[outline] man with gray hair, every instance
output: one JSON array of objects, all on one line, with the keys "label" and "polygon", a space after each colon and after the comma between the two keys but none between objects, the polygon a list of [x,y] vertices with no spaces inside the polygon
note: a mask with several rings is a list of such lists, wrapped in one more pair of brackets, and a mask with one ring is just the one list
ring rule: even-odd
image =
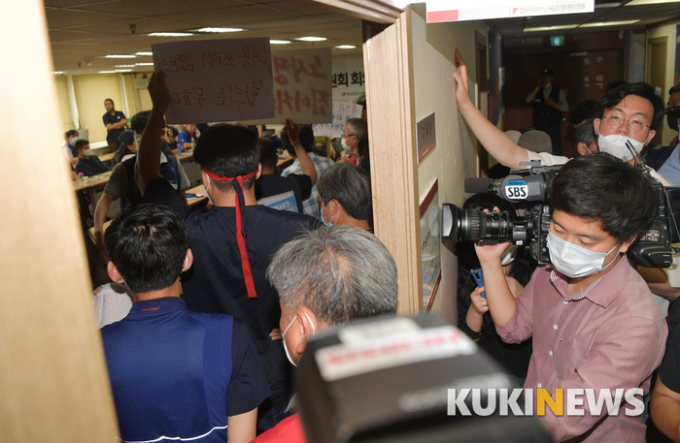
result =
[{"label": "man with gray hair", "polygon": [[[278,292],[281,309],[280,324],[284,348],[291,363],[296,366],[311,337],[322,330],[358,319],[388,314],[396,314],[398,294],[396,265],[387,248],[374,236],[360,229],[346,226],[334,227],[323,227],[314,231],[309,231],[284,245],[275,255],[267,271],[267,277]],[[296,413],[253,441],[259,443],[284,441],[288,443],[305,442],[305,436],[299,417]]]},{"label": "man with gray hair", "polygon": [[358,146],[360,141],[368,138],[368,133],[367,122],[360,118],[354,118],[347,121],[345,124],[341,141],[344,151],[341,157],[346,158],[347,153],[352,156],[347,161],[355,165],[359,150]]},{"label": "man with gray hair", "polygon": [[370,221],[372,214],[372,191],[369,176],[364,170],[347,163],[339,163],[332,166],[322,173],[317,184],[321,207],[320,211],[321,219],[326,225],[343,225],[357,227],[372,232]]}]

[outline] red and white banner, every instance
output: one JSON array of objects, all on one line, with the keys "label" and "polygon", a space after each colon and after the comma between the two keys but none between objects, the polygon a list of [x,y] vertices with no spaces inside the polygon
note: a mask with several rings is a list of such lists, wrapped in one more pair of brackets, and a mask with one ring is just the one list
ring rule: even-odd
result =
[{"label": "red and white banner", "polygon": [[427,9],[427,23],[505,18],[582,13],[594,12],[594,0],[482,0],[472,2],[465,0],[430,0],[426,1]]}]

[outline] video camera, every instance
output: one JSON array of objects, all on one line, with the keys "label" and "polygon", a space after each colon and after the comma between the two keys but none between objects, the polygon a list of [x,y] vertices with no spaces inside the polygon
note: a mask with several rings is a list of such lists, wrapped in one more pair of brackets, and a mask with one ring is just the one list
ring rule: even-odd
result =
[{"label": "video camera", "polygon": [[[452,204],[444,203],[442,210],[442,238],[443,242],[473,241],[480,245],[495,244],[509,241],[525,247],[535,260],[543,264],[550,263],[550,257],[547,245],[547,238],[552,211],[549,204],[550,188],[562,165],[542,167],[539,162],[521,163],[529,169],[512,171],[511,175],[501,179],[469,178],[465,180],[465,192],[470,193],[492,192],[513,204],[513,214],[507,211],[486,213],[476,209],[462,209]],[[670,244],[680,241],[680,232],[678,228],[680,220],[680,188],[666,188],[648,174],[644,176],[650,181],[657,194],[657,206],[651,226],[643,232],[628,250],[629,259],[634,264],[645,267],[666,268],[671,266],[674,250]]]},{"label": "video camera", "polygon": [[474,400],[468,396],[464,401],[471,414],[451,413],[451,390],[480,390],[484,393],[480,404],[500,405],[500,391],[518,388],[500,365],[478,348],[476,344],[459,330],[432,314],[423,314],[411,317],[385,316],[360,320],[319,333],[310,340],[299,362],[296,375],[297,393],[296,399],[308,443],[361,442],[372,443],[547,443],[552,439],[535,416],[507,414],[497,409],[484,414],[474,413]]}]

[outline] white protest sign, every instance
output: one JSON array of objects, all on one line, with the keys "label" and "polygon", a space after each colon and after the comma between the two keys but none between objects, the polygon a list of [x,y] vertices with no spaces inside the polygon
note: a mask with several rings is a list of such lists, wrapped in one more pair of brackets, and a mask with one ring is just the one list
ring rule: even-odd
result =
[{"label": "white protest sign", "polygon": [[313,125],[314,136],[323,136],[333,138],[338,138],[342,136],[345,123],[352,118],[360,118],[362,113],[363,107],[362,105],[339,102],[332,102],[332,123],[328,124],[317,124]]},{"label": "white protest sign", "polygon": [[282,124],[286,119],[290,119],[299,124],[332,123],[332,90],[331,79],[332,57],[330,47],[319,49],[305,49],[277,51],[272,54],[272,67],[274,79],[274,89],[275,119],[259,119],[255,121],[239,122],[247,124],[262,124],[269,123]]},{"label": "white protest sign", "polygon": [[427,0],[427,22],[432,23],[454,21],[479,20],[499,18],[525,17],[532,16],[568,14],[594,12],[594,0],[479,0],[472,2],[465,0]]},{"label": "white protest sign", "polygon": [[165,72],[165,82],[170,92],[171,102],[166,113],[167,122],[172,124],[216,122],[274,117],[272,62],[268,37],[252,39],[230,39],[165,43],[152,45],[155,70]]}]

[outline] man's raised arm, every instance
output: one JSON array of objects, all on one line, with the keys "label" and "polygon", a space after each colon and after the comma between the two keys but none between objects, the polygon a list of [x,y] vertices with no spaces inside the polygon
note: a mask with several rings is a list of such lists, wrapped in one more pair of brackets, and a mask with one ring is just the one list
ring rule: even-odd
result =
[{"label": "man's raised arm", "polygon": [[458,70],[454,73],[455,87],[455,95],[458,107],[474,134],[487,151],[503,165],[512,169],[521,169],[520,163],[528,161],[528,155],[526,150],[513,142],[506,134],[494,125],[474,106],[469,97],[467,67],[457,47],[455,53],[455,60]]},{"label": "man's raised arm", "polygon": [[170,97],[167,88],[164,83],[163,72],[160,71],[153,74],[149,82],[148,90],[153,104],[152,110],[138,149],[137,159],[135,167],[135,180],[143,196],[147,184],[155,178],[161,177],[160,171],[161,141],[164,114],[170,102]]}]

